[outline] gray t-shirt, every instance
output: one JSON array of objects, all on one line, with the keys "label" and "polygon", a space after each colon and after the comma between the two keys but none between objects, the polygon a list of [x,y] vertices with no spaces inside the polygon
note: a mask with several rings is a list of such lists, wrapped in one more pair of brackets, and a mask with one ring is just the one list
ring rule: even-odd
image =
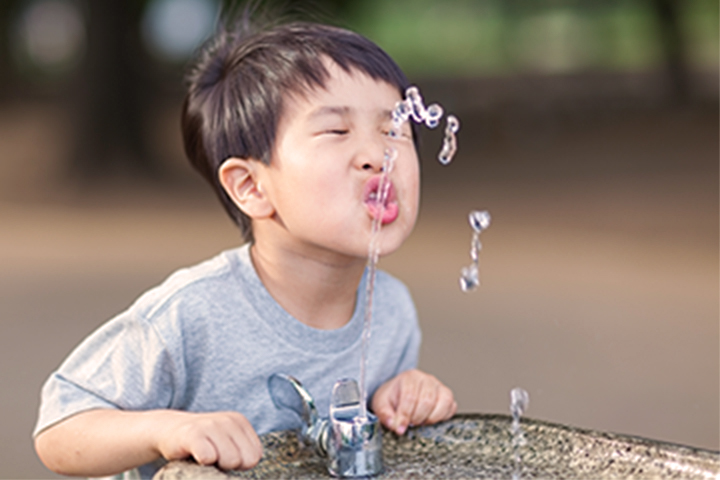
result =
[{"label": "gray t-shirt", "polygon": [[[328,416],[330,392],[335,381],[342,378],[359,378],[366,278],[365,274],[358,288],[356,305],[352,318],[345,326],[334,330],[320,330],[305,325],[291,316],[272,298],[259,279],[250,259],[249,245],[224,252],[201,264],[175,272],[159,286],[146,292],[129,308],[102,326],[79,345],[45,383],[35,434],[72,415],[92,409],[105,408],[129,410],[174,409],[195,412],[234,410],[245,415],[259,434],[300,426],[300,420],[290,412],[277,410],[269,396],[267,381],[272,373],[286,373],[298,378],[314,398],[321,416]],[[416,367],[421,337],[414,306],[408,290],[400,281],[383,272],[377,273],[367,370],[368,391],[372,393],[383,383],[405,370]],[[142,477],[151,476],[157,466],[140,467]]]}]

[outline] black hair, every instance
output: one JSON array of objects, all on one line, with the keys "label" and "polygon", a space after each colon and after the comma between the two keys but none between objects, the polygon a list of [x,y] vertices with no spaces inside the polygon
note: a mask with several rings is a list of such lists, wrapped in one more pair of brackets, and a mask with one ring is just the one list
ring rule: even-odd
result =
[{"label": "black hair", "polygon": [[182,130],[185,152],[194,168],[211,184],[227,212],[240,229],[245,241],[253,239],[250,219],[233,203],[220,184],[217,171],[225,160],[232,157],[257,160],[269,164],[279,120],[283,111],[283,103],[287,96],[324,86],[329,74],[323,63],[323,58],[329,58],[346,72],[357,71],[396,87],[402,98],[409,83],[403,72],[387,53],[367,38],[346,29],[314,23],[296,22],[256,30],[245,17],[242,21],[221,22],[217,33],[201,50],[187,78],[189,84],[182,111]]}]

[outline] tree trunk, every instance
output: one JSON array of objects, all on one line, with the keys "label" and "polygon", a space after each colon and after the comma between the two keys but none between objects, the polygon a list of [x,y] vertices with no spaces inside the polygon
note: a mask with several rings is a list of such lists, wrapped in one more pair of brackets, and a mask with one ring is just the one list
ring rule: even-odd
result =
[{"label": "tree trunk", "polygon": [[671,96],[674,100],[682,102],[687,100],[689,93],[689,81],[687,65],[685,55],[685,47],[682,29],[680,23],[680,3],[676,0],[653,0],[653,5],[659,24],[661,46],[662,46]]},{"label": "tree trunk", "polygon": [[144,114],[147,109],[145,98],[151,86],[147,74],[148,63],[140,44],[139,31],[141,4],[125,0],[104,0],[87,2],[88,17],[88,47],[74,99],[77,116],[74,153],[71,168],[72,173],[81,177],[94,179],[119,175],[153,175],[156,171],[156,164],[149,154],[144,133]]}]

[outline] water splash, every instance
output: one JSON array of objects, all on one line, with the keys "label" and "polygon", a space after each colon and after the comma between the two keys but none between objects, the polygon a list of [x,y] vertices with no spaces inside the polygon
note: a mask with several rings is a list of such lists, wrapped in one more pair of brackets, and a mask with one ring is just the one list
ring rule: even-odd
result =
[{"label": "water splash", "polygon": [[[371,236],[368,253],[366,294],[361,351],[360,380],[359,384],[361,399],[359,418],[364,420],[367,416],[367,397],[366,376],[367,358],[369,343],[375,280],[380,248],[380,234],[390,183],[388,179],[393,169],[398,154],[397,149],[390,147],[385,149],[381,178],[378,189],[378,201],[379,209],[374,216],[371,229]],[[397,102],[391,114],[392,126],[388,135],[391,139],[399,137],[401,125],[411,119],[417,123],[423,123],[429,128],[437,127],[445,111],[437,102],[426,107],[418,87],[412,86],[405,91],[405,99]],[[450,163],[457,149],[457,140],[455,135],[459,128],[459,122],[455,116],[450,115],[446,119],[447,123],[444,144],[438,159],[442,164],[446,165]],[[452,144],[452,149],[445,151],[448,143]]]},{"label": "water splash", "polygon": [[[398,103],[392,113],[393,128],[398,130],[402,124],[411,118],[417,123],[423,123],[429,128],[433,129],[438,126],[444,113],[443,107],[436,103],[426,106],[417,86],[411,86],[406,91],[406,98]],[[444,165],[448,165],[452,160],[457,150],[457,139],[456,135],[460,127],[460,123],[457,117],[451,114],[446,117],[446,125],[442,149],[438,155],[439,162]]]},{"label": "water splash", "polygon": [[460,285],[463,292],[469,292],[475,290],[480,285],[479,274],[479,254],[482,247],[480,240],[480,234],[490,226],[491,218],[489,212],[474,210],[469,214],[468,221],[473,230],[470,253],[472,264],[462,269],[460,279]]},{"label": "water splash", "polygon": [[459,121],[454,115],[448,115],[446,122],[445,134],[442,148],[438,156],[438,160],[444,165],[450,164],[457,150],[457,143],[456,134],[458,131],[460,126]]},{"label": "water splash", "polygon": [[528,392],[521,388],[514,388],[510,393],[511,400],[510,407],[512,418],[511,433],[512,437],[513,459],[513,480],[520,480],[521,467],[520,448],[527,444],[520,422],[521,417],[527,409],[529,404],[529,396]]}]

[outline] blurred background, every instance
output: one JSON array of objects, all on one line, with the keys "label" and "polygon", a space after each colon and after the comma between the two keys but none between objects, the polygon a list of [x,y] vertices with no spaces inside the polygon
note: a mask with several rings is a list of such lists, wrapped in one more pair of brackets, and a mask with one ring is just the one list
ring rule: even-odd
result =
[{"label": "blurred background", "polygon": [[[417,229],[401,250],[381,262],[382,267],[403,279],[414,293],[424,334],[420,366],[453,387],[462,412],[508,412],[510,390],[519,385],[530,393],[529,417],[718,450],[720,397],[718,245],[718,1],[712,0],[322,0],[286,3],[288,7],[363,33],[389,51],[430,102],[438,102],[460,117],[459,154],[446,168],[434,160],[442,142],[439,130],[422,132],[423,199]],[[179,115],[183,91],[182,73],[191,53],[213,28],[220,0],[3,0],[0,9],[0,478],[53,478],[35,457],[31,439],[42,382],[80,340],[178,267],[190,265],[239,243],[239,236],[206,185],[189,168],[180,147]],[[470,263],[468,213],[476,208],[490,210],[494,223],[482,237],[480,290],[466,295],[458,287],[459,269]]]}]

